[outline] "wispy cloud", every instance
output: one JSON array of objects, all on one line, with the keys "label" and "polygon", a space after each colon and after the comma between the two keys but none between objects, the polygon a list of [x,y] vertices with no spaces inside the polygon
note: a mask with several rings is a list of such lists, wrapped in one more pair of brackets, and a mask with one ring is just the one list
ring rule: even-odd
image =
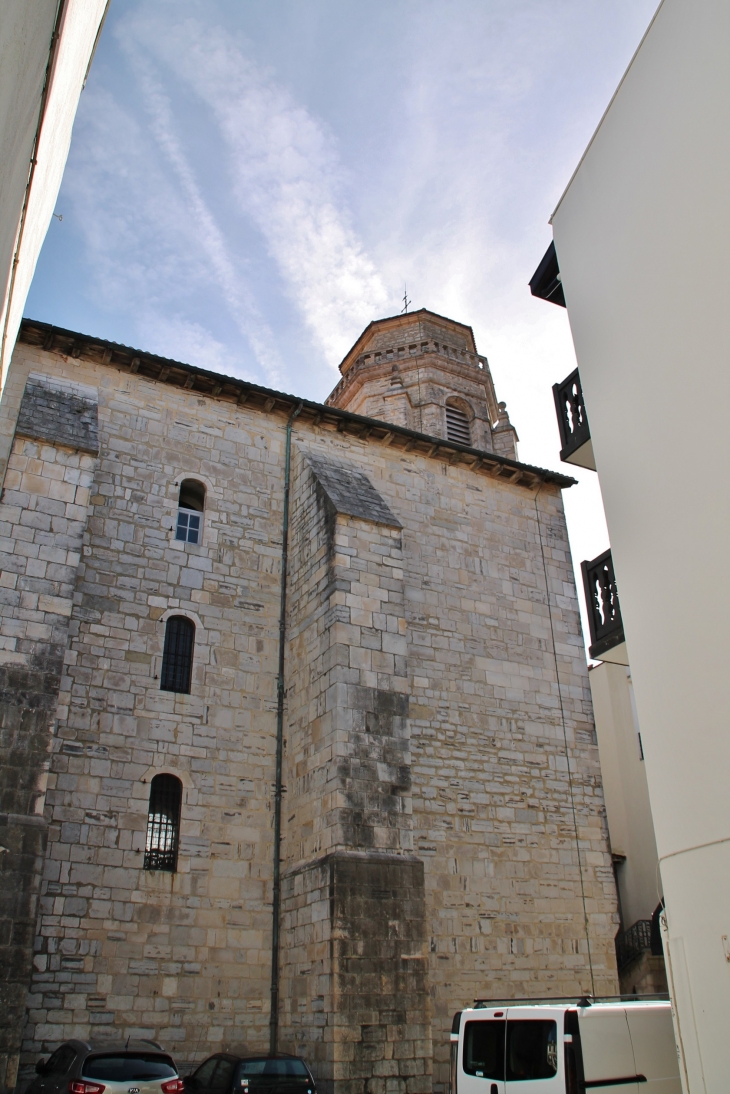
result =
[{"label": "wispy cloud", "polygon": [[180,315],[163,315],[156,311],[147,310],[138,317],[137,324],[141,346],[150,352],[218,373],[238,375],[242,378],[254,379],[253,375],[238,367],[228,346],[218,340],[203,326]]},{"label": "wispy cloud", "polygon": [[[383,311],[388,296],[382,281],[352,227],[344,197],[344,175],[333,142],[324,125],[294,99],[274,78],[251,60],[240,43],[232,42],[222,29],[191,18],[171,27],[166,19],[163,33],[155,33],[156,14],[141,10],[123,24],[122,33],[134,39],[134,47],[164,62],[181,82],[208,107],[224,141],[230,166],[231,182],[241,214],[251,219],[262,235],[287,291],[326,357],[332,364],[344,354],[361,327]],[[198,205],[195,182],[171,136],[171,119],[153,95],[157,132],[185,190]],[[223,261],[219,242],[211,235],[218,265]]]},{"label": "wispy cloud", "polygon": [[151,125],[151,131],[180,185],[185,198],[188,221],[195,226],[199,252],[207,258],[210,268],[239,329],[249,341],[256,357],[263,369],[269,383],[280,387],[282,382],[281,359],[272,331],[263,319],[250,288],[233,261],[222,232],[202,194],[193,170],[178,140],[169,99],[158,82],[144,65],[138,53],[128,49],[129,62],[143,93]]}]

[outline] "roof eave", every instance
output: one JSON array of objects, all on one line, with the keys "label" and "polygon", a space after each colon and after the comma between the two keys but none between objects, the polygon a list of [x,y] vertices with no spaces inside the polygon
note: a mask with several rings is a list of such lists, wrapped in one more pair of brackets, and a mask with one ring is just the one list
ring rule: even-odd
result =
[{"label": "roof eave", "polygon": [[[78,358],[84,353],[93,359],[93,354],[100,358],[94,363],[133,372],[149,380],[168,383],[177,389],[208,397],[235,398],[239,404],[250,403],[267,412],[281,411],[287,413],[299,405],[315,424],[329,421],[341,432],[347,431],[364,440],[371,438],[389,443],[396,439],[403,439],[406,452],[420,448],[419,454],[452,462],[468,462],[471,469],[484,471],[496,478],[523,486],[550,483],[564,489],[575,485],[577,480],[561,473],[523,463],[495,453],[466,446],[390,423],[265,387],[102,339],[92,337],[24,317],[19,334],[19,341],[64,353],[56,343],[57,339],[66,342],[66,354]],[[178,382],[182,374],[184,383]]]}]

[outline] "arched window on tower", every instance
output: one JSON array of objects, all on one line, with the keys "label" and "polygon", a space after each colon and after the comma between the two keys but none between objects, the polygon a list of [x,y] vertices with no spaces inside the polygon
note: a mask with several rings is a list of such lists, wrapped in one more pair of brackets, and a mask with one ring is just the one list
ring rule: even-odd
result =
[{"label": "arched window on tower", "polygon": [[182,795],[182,782],[176,777],[169,774],[161,774],[153,777],[150,790],[144,864],[144,869],[175,872],[177,865]]},{"label": "arched window on tower", "polygon": [[448,440],[465,445],[472,445],[470,420],[469,416],[463,406],[453,401],[449,400],[446,405],[446,428]]},{"label": "arched window on tower", "polygon": [[184,479],[180,485],[176,531],[176,540],[197,544],[202,541],[202,524],[205,505],[205,486],[199,481],[192,479]]},{"label": "arched window on tower", "polygon": [[166,623],[160,686],[161,690],[183,693],[190,693],[195,633],[195,624],[185,616],[170,616]]}]

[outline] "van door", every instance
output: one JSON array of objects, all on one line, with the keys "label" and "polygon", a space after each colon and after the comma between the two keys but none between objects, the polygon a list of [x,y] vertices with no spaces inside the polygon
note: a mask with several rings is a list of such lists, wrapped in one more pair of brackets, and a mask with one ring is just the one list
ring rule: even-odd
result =
[{"label": "van door", "polygon": [[677,1051],[672,1020],[671,1005],[667,1002],[627,1004],[626,1013],[632,1044],[637,1075],[642,1075],[648,1084],[641,1087],[643,1094],[682,1094]]},{"label": "van door", "polygon": [[619,1005],[598,1003],[592,1006],[577,1009],[585,1085],[594,1094],[639,1094],[638,1078],[625,1008]]},{"label": "van door", "polygon": [[510,1007],[507,1012],[507,1029],[505,1059],[505,1094],[565,1094],[563,1036],[564,1009],[527,1007]]},{"label": "van door", "polygon": [[462,1030],[460,1038],[460,1055],[457,1072],[457,1094],[505,1094],[504,1063],[506,1021],[502,1018],[496,1019],[488,1015],[477,1018],[473,1016],[473,1012],[462,1012]]}]

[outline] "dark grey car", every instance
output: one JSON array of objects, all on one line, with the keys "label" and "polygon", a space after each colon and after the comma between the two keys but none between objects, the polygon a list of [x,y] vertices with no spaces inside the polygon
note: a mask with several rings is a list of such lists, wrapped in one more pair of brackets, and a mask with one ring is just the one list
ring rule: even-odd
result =
[{"label": "dark grey car", "polygon": [[210,1057],[200,1064],[195,1071],[184,1079],[185,1094],[317,1094],[314,1078],[305,1061],[296,1056],[285,1054],[249,1056],[232,1053],[220,1053]]},{"label": "dark grey car", "polygon": [[94,1044],[78,1040],[65,1041],[46,1061],[40,1060],[36,1066],[37,1076],[31,1083],[25,1094],[183,1094],[183,1085],[172,1057],[154,1042],[138,1041],[120,1047],[107,1044]]}]

